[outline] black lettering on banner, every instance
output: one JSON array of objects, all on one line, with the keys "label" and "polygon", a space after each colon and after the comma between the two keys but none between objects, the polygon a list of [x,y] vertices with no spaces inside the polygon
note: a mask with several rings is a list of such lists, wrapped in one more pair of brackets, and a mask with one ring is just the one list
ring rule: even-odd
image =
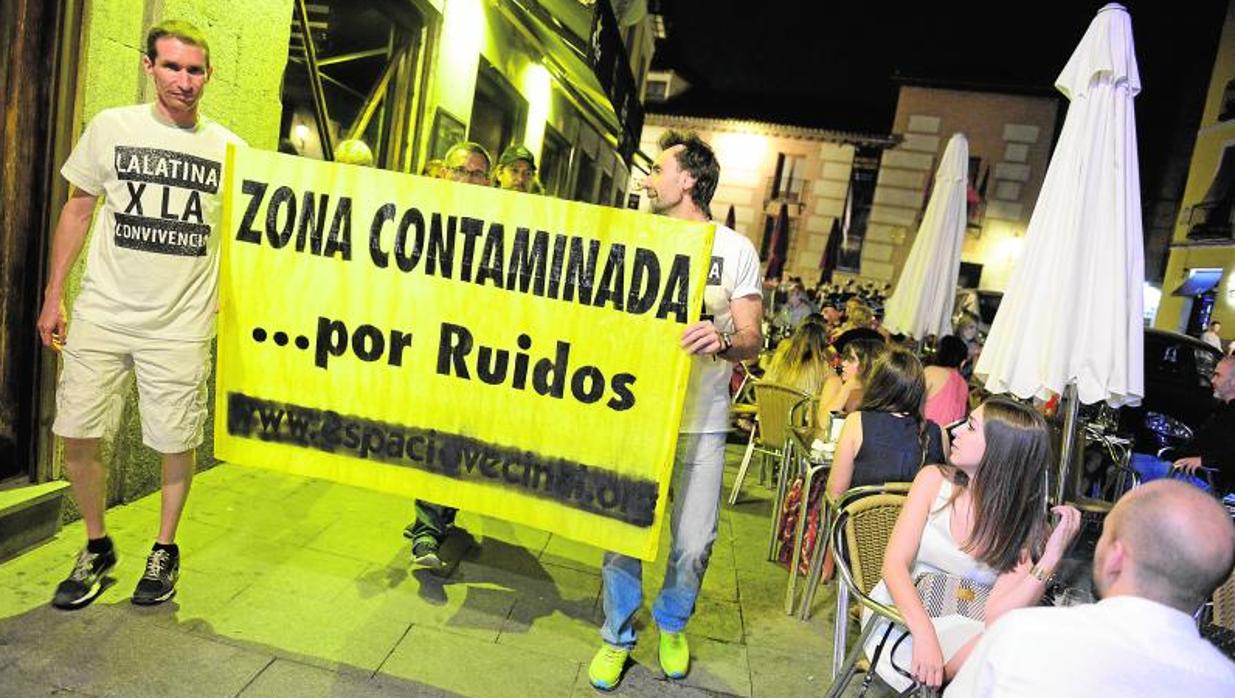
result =
[{"label": "black lettering on banner", "polygon": [[496,349],[486,346],[480,346],[477,353],[477,376],[482,382],[492,385],[500,385],[505,381],[509,359],[509,351],[501,349]]},{"label": "black lettering on banner", "polygon": [[352,349],[356,356],[362,360],[368,362],[375,361],[385,354],[385,342],[383,332],[375,326],[367,324],[363,324],[356,328],[352,337]]},{"label": "black lettering on banner", "polygon": [[595,272],[600,244],[598,240],[589,240],[588,253],[585,258],[583,247],[584,239],[577,237],[572,237],[566,273],[565,286],[562,293],[562,301],[573,301],[577,287],[580,304],[590,305],[595,281]]},{"label": "black lettering on banner", "polygon": [[531,245],[527,243],[531,231],[527,228],[517,228],[514,243],[512,248],[507,277],[507,290],[514,290],[517,286],[520,293],[528,293],[530,285],[532,294],[536,296],[543,296],[545,291],[545,269],[548,253],[548,242],[549,234],[545,231],[537,231]]},{"label": "black lettering on banner", "polygon": [[477,273],[475,283],[483,286],[487,279],[492,281],[497,288],[503,288],[504,228],[501,223],[491,223],[485,241],[480,264]]},{"label": "black lettering on banner", "polygon": [[641,314],[650,310],[656,301],[656,296],[660,286],[660,268],[658,256],[652,251],[637,247],[633,264],[631,286],[626,305],[627,312],[634,314]]},{"label": "black lettering on banner", "polygon": [[326,370],[330,356],[342,356],[348,345],[348,332],[346,326],[342,321],[334,320],[324,317],[319,317],[315,346],[315,365]]},{"label": "black lettering on banner", "polygon": [[622,311],[624,299],[625,255],[625,244],[615,243],[610,246],[609,255],[600,279],[593,304],[597,307],[601,307],[611,302],[615,310]]},{"label": "black lettering on banner", "polygon": [[174,220],[165,220],[127,215],[116,211],[114,215],[115,226],[113,235],[115,245],[123,248],[170,255],[194,257],[206,255],[210,229],[207,225]]},{"label": "black lettering on banner", "polygon": [[455,232],[457,222],[455,216],[449,216],[444,230],[440,213],[432,213],[430,225],[426,266],[425,273],[431,275],[439,274],[436,269],[440,268],[440,277],[448,279],[452,278]]},{"label": "black lettering on banner", "polygon": [[321,194],[317,201],[317,210],[314,209],[314,192],[306,191],[304,195],[301,210],[301,214],[297,227],[295,250],[302,253],[306,247],[306,233],[308,238],[308,246],[313,255],[321,254],[330,195],[326,193]]},{"label": "black lettering on banner", "polygon": [[[277,249],[284,247],[290,240],[294,230],[297,208],[295,194],[290,187],[280,186],[272,194],[267,211],[265,232],[267,240],[271,247]],[[280,211],[285,211],[282,226],[279,225]]]},{"label": "black lettering on banner", "polygon": [[585,404],[591,404],[599,400],[605,392],[604,376],[596,366],[586,365],[577,370],[572,377],[572,393],[576,400]]},{"label": "black lettering on banner", "polygon": [[[437,374],[471,381],[473,374],[482,383],[495,386],[507,385],[515,390],[526,390],[529,366],[532,370],[532,389],[541,396],[563,399],[568,381],[573,399],[584,404],[596,404],[604,398],[608,389],[614,393],[604,405],[615,411],[624,411],[634,406],[635,396],[631,388],[636,381],[635,375],[621,372],[608,379],[600,367],[592,365],[570,366],[570,343],[557,341],[554,358],[543,357],[531,366],[532,338],[526,334],[520,334],[516,340],[518,351],[479,343],[470,330],[460,325],[442,322],[438,345]],[[353,336],[353,351],[359,359],[369,361],[381,356],[381,332],[372,327],[374,347],[361,347],[355,343],[362,330],[371,326],[363,325]],[[343,345],[346,329],[340,329],[335,337],[331,336],[324,317],[319,324],[319,343],[325,331],[324,349],[317,350],[323,358]],[[397,344],[402,332],[391,331],[391,344]]]},{"label": "black lettering on banner", "polygon": [[562,273],[565,267],[565,252],[567,241],[566,236],[559,234],[554,236],[552,259],[549,271],[548,293],[548,297],[552,299],[558,299]]},{"label": "black lettering on banner", "polygon": [[533,369],[533,388],[539,394],[561,399],[565,393],[565,382],[570,350],[570,343],[558,340],[554,360],[542,359],[536,363]]},{"label": "black lettering on banner", "polygon": [[465,216],[460,219],[459,228],[459,233],[464,236],[464,243],[460,266],[460,280],[469,283],[472,279],[472,272],[474,257],[475,240],[483,231],[484,222],[482,220]]},{"label": "black lettering on banner", "polygon": [[[404,272],[409,272],[415,269],[419,261],[424,247],[425,231],[425,224],[424,217],[417,208],[409,208],[404,214],[399,224],[395,242],[395,252],[397,267]],[[414,229],[414,236],[411,243],[411,250],[408,249],[409,242],[408,233],[409,228]]]},{"label": "black lettering on banner", "polygon": [[611,382],[611,387],[617,397],[611,399],[605,404],[611,409],[615,411],[622,411],[630,409],[635,403],[635,398],[633,393],[630,388],[637,380],[635,376],[629,373],[620,373],[614,375]]},{"label": "black lettering on banner", "polygon": [[393,221],[396,211],[395,203],[387,203],[378,208],[374,216],[370,229],[369,249],[371,261],[378,268],[387,268],[390,255],[381,248],[381,229],[385,223]]},{"label": "black lettering on banner", "polygon": [[322,252],[322,256],[331,257],[337,254],[345,261],[351,261],[351,205],[352,201],[350,197],[341,197],[335,212],[328,238]]},{"label": "black lettering on banner", "polygon": [[180,188],[193,189],[210,194],[217,194],[222,165],[218,162],[188,154],[169,150],[117,145],[114,153],[117,176],[122,181],[131,181],[151,183]]},{"label": "black lettering on banner", "polygon": [[659,320],[673,315],[679,323],[685,324],[687,320],[687,306],[689,285],[690,259],[685,255],[677,254],[675,257],[666,282],[656,316]]},{"label": "black lettering on banner", "polygon": [[473,347],[473,341],[471,333],[464,327],[448,323],[442,323],[439,346],[437,366],[437,373],[443,375],[453,375],[466,379],[471,378],[467,369],[465,358],[471,351]]},{"label": "black lettering on banner", "polygon": [[239,241],[260,244],[261,239],[260,232],[253,227],[269,184],[263,182],[245,179],[242,183],[241,190],[243,195],[247,195],[251,197],[246,208],[237,231],[236,239]]},{"label": "black lettering on banner", "polygon": [[[377,421],[229,392],[227,398],[226,422],[229,435],[354,457],[483,484],[509,492],[523,494],[643,528],[652,525],[658,497],[657,482],[561,458],[495,445],[470,437]],[[296,414],[295,434],[285,415]]]}]

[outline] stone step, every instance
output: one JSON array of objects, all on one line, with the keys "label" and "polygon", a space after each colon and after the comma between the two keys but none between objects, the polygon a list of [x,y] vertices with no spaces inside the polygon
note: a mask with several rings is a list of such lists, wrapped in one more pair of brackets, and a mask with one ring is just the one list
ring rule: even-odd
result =
[{"label": "stone step", "polygon": [[55,481],[34,485],[23,485],[0,489],[0,563],[13,556],[54,536],[60,528],[63,499],[69,486],[67,481]]}]

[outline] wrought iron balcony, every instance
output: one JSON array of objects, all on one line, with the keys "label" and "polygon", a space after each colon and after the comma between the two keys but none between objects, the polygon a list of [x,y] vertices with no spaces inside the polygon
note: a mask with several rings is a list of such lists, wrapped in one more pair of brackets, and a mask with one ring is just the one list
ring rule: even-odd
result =
[{"label": "wrought iron balcony", "polygon": [[772,202],[797,204],[804,203],[808,180],[804,178],[791,178],[782,177],[778,180],[772,176],[766,179],[768,196],[764,204]]},{"label": "wrought iron balcony", "polygon": [[1234,201],[1229,199],[1202,203],[1193,206],[1189,215],[1189,230],[1186,237],[1193,240],[1226,240],[1235,238],[1232,222]]}]

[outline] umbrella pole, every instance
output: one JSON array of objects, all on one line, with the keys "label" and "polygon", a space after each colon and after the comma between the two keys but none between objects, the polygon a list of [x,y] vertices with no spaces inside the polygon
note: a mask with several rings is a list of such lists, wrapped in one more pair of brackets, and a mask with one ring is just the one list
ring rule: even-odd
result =
[{"label": "umbrella pole", "polygon": [[1069,382],[1065,388],[1064,399],[1065,409],[1060,460],[1058,470],[1058,476],[1053,504],[1063,504],[1066,484],[1070,473],[1077,437],[1077,420],[1079,408],[1079,402],[1075,382]]}]

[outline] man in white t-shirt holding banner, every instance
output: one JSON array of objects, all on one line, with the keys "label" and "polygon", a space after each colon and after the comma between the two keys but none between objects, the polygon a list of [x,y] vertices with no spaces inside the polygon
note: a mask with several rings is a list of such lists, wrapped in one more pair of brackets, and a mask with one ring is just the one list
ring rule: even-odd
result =
[{"label": "man in white t-shirt holding banner", "polygon": [[[683,678],[689,670],[689,650],[683,631],[694,609],[716,535],[729,417],[729,385],[734,363],[756,357],[761,347],[762,292],[759,260],[751,241],[733,230],[717,224],[705,290],[703,318],[685,329],[680,346],[694,357],[680,425],[674,469],[671,527],[672,541],[664,583],[652,609],[660,633],[659,662],[668,678]],[[668,131],[659,139],[661,150],[644,185],[652,212],[669,217],[706,222],[711,220],[709,205],[719,178],[719,164],[711,147],[694,134]],[[594,687],[608,691],[616,687],[635,641],[634,616],[642,604],[642,563],[638,558],[607,551],[602,568],[605,621],[601,631],[603,644],[589,665],[589,679]]]},{"label": "man in white t-shirt holding banner", "polygon": [[[162,455],[162,508],[157,538],[131,600],[139,604],[158,604],[173,596],[180,564],[175,535],[195,467],[195,449],[202,443],[210,356],[217,304],[219,236],[215,233],[226,144],[244,142],[225,128],[203,117],[197,109],[212,72],[207,42],[201,31],[187,22],[167,21],[150,28],[142,63],[157,92],[154,103],[104,110],[92,119],[60,172],[73,186],[54,233],[50,274],[37,327],[43,344],[63,354],[53,431],[64,439],[66,471],[89,538],[69,577],[58,586],[52,604],[67,610],[87,605],[100,591],[102,578],[116,565],[116,552],[104,525],[106,474],[99,458],[100,438],[115,432],[129,371],[136,371],[143,442]],[[71,324],[63,302],[65,281],[85,242],[93,218],[95,232],[91,240],[81,292],[74,303]]]}]

